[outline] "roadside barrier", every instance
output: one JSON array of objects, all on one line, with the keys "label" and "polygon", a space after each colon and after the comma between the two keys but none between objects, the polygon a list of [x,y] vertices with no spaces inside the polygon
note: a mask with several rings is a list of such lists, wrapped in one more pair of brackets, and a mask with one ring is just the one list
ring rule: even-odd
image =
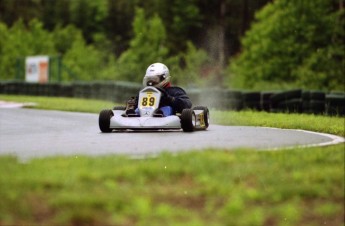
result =
[{"label": "roadside barrier", "polygon": [[326,95],[324,92],[318,91],[304,91],[302,94],[303,106],[302,104],[303,110],[303,112],[308,113],[321,114],[325,112],[326,108],[326,104],[325,99],[326,101]]},{"label": "roadside barrier", "polygon": [[242,101],[243,99],[243,107],[246,109],[261,110],[262,110],[261,96],[261,92],[244,92],[242,96],[243,96]]},{"label": "roadside barrier", "polygon": [[297,90],[292,90],[288,91],[280,92],[273,94],[270,98],[271,105],[270,110],[272,112],[290,112],[301,113],[303,112],[302,105],[302,90],[300,89],[295,89]]},{"label": "roadside barrier", "polygon": [[344,116],[345,114],[345,93],[331,93],[327,95],[326,96],[325,104],[326,110],[326,114],[331,115],[340,115]]},{"label": "roadside barrier", "polygon": [[[322,91],[297,89],[285,91],[266,91],[260,92],[233,90],[214,88],[209,89],[186,89],[187,92],[195,106],[201,105],[220,110],[232,110],[239,111],[245,109],[272,112],[300,113],[317,114],[325,114],[335,116],[345,116],[345,92],[338,92],[326,93]],[[39,96],[50,96],[69,97],[84,98],[108,100],[120,103],[125,103],[128,98],[132,96],[136,96],[142,86],[140,84],[127,82],[78,82],[66,84],[62,83],[56,83],[42,84],[7,81],[5,82],[0,82],[0,94],[28,95]]]}]

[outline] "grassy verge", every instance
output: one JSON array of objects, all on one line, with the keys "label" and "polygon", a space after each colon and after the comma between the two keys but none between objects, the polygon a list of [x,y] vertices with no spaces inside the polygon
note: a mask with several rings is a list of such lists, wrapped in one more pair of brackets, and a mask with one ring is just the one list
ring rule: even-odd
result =
[{"label": "grassy verge", "polygon": [[272,127],[290,129],[301,129],[313,131],[333,134],[345,137],[344,129],[345,130],[345,117],[332,117],[323,115],[301,114],[294,114],[274,113],[247,111],[235,112],[213,111],[211,116],[213,120],[217,123],[225,125],[236,125],[257,126]]},{"label": "grassy verge", "polygon": [[95,100],[75,98],[50,97],[27,96],[6,95],[0,95],[0,100],[17,102],[21,103],[25,103],[32,102],[37,104],[36,106],[32,106],[32,108],[40,109],[53,110],[69,111],[82,112],[99,113],[101,109],[109,108],[113,108],[114,103],[107,101]]},{"label": "grassy verge", "polygon": [[36,159],[24,164],[11,157],[0,157],[0,169],[2,173],[0,177],[0,225],[7,225],[173,225],[206,225],[283,225],[300,226],[325,225],[343,225],[344,203],[344,149],[338,145],[332,147],[272,152],[260,152],[241,150],[229,152],[225,150],[207,150],[203,152],[193,152],[172,156],[166,153],[154,159],[136,160],[113,156],[92,158],[86,157],[63,157]]},{"label": "grassy verge", "polygon": [[[36,159],[23,163],[12,157],[0,157],[0,225],[175,225],[179,226],[228,225],[279,225],[283,226],[344,225],[344,144],[334,146],[271,152],[259,152],[251,150],[226,150],[212,149],[201,152],[194,151],[173,156],[168,153],[163,153],[154,159],[132,160],[122,156],[112,156],[91,158],[83,156]],[[342,135],[344,131],[343,118],[306,115],[271,114],[260,112],[228,112],[212,111],[213,122],[230,125],[250,125],[305,129]],[[0,96],[1,99],[23,102],[38,102],[38,108],[76,111],[97,112],[103,108],[111,108],[113,104],[108,102],[55,98],[51,98],[23,97]]]}]

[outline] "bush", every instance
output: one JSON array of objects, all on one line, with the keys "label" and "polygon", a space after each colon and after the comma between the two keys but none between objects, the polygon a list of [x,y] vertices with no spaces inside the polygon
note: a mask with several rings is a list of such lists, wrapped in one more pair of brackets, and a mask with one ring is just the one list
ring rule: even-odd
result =
[{"label": "bush", "polygon": [[163,61],[167,58],[168,50],[165,45],[166,39],[166,33],[165,28],[161,20],[158,15],[148,19],[145,17],[145,13],[143,9],[137,7],[133,26],[134,36],[130,43],[129,49],[124,52],[119,58],[117,65],[117,73],[120,79],[128,81],[137,82],[141,82],[146,69],[149,65],[155,62]]},{"label": "bush", "polygon": [[146,18],[144,9],[138,8],[136,11],[135,17],[133,25],[134,36],[130,43],[130,47],[118,58],[116,73],[118,75],[118,79],[128,81],[141,82],[147,67],[151,64],[157,62],[161,62],[167,65],[171,72],[173,83],[183,85],[202,85],[201,70],[205,64],[210,60],[205,50],[197,49],[190,41],[186,41],[187,45],[187,49],[185,53],[180,53],[177,55],[171,55],[166,43],[167,37],[165,28],[160,18],[157,14],[151,18]]},{"label": "bush", "polygon": [[[209,62],[209,57],[205,51],[201,49],[197,49],[192,42],[187,42],[187,49],[186,53],[183,53],[178,56],[175,62],[170,59],[168,61],[172,66],[171,68],[172,72],[171,72],[173,80],[176,83],[187,86],[203,86],[207,79],[202,78],[202,70],[204,66]],[[179,62],[184,61],[185,67],[181,68]]]},{"label": "bush", "polygon": [[116,58],[110,47],[110,42],[101,32],[93,35],[93,44],[88,44],[83,35],[81,30],[72,25],[62,26],[58,24],[52,31],[45,30],[41,21],[34,19],[26,26],[22,20],[17,21],[11,28],[7,27],[6,24],[0,22],[0,70],[1,78],[5,80],[18,79],[24,79],[24,60],[26,56],[43,55],[51,56],[50,72],[52,81],[58,80],[56,76],[60,68],[62,73],[60,77],[63,81],[67,81],[80,80],[84,81],[99,80],[118,80],[136,82],[141,82],[146,69],[151,64],[155,62],[161,62],[165,64],[170,68],[174,84],[193,86],[199,86],[215,78],[212,73],[204,73],[206,66],[211,65],[208,54],[203,50],[196,48],[190,41],[186,40],[187,46],[186,52],[181,52],[176,55],[172,55],[166,44],[167,40],[167,36],[165,28],[160,17],[157,15],[147,18],[143,9],[137,7],[133,27],[133,31],[134,35],[127,50],[116,59]]},{"label": "bush", "polygon": [[230,82],[238,87],[255,88],[258,83],[292,84],[300,86],[310,89],[343,89],[344,79],[344,59],[345,55],[344,38],[344,9],[335,9],[336,1],[322,0],[309,1],[287,0],[277,0],[264,7],[256,16],[257,21],[246,34],[242,41],[243,47],[243,52],[233,61],[228,69],[231,74]]},{"label": "bush", "polygon": [[[25,25],[22,20],[18,20],[12,27],[8,28],[5,24],[0,22],[0,73],[2,79],[9,79],[24,78],[23,74],[19,75],[16,71],[17,65],[24,57],[37,55],[62,56],[62,70],[63,68],[62,79],[65,81],[76,79],[82,80],[109,79],[113,79],[114,76],[115,58],[109,51],[101,50],[92,45],[87,45],[80,30],[71,25],[64,27],[58,26],[51,32],[44,29],[42,24],[39,20],[35,19]],[[23,68],[19,68],[21,73],[23,73]],[[19,66],[24,68],[24,65]]]},{"label": "bush", "polygon": [[43,24],[34,18],[26,27],[22,20],[18,20],[10,29],[4,23],[0,22],[0,73],[2,79],[14,79],[16,74],[16,67],[17,61],[19,57],[33,55],[53,55],[56,53],[53,40],[51,34],[43,29]]}]

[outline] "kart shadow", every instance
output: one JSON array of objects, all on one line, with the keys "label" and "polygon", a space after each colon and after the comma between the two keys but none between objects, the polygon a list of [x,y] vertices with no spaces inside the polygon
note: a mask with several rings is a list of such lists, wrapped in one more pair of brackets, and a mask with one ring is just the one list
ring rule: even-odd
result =
[{"label": "kart shadow", "polygon": [[178,133],[176,132],[180,133],[184,131],[180,130],[154,130],[150,129],[152,130],[121,130],[123,131],[119,130],[115,130],[111,132],[114,133],[163,133],[161,132],[166,133]]},{"label": "kart shadow", "polygon": [[129,130],[113,130],[113,131],[109,133],[105,133],[99,132],[101,134],[105,134],[128,133],[183,133],[183,131],[182,129],[168,130],[155,130],[151,129],[131,130],[127,129]]}]

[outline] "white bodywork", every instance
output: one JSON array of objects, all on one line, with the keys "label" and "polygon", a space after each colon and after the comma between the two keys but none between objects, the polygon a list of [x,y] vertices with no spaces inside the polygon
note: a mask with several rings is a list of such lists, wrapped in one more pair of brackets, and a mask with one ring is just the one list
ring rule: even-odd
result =
[{"label": "white bodywork", "polygon": [[[173,115],[165,117],[156,117],[155,112],[159,107],[159,105],[162,93],[156,88],[149,85],[139,92],[138,104],[138,108],[136,111],[137,114],[131,115],[125,115],[125,110],[112,110],[112,117],[110,117],[109,125],[109,129],[126,130],[126,129],[139,130],[171,130],[182,129],[181,123],[181,119],[180,115]],[[192,130],[206,130],[208,123],[208,112],[207,115],[207,122],[205,122],[205,118],[204,111],[195,109],[190,116],[190,122],[192,126]]]},{"label": "white bodywork", "polygon": [[113,129],[181,129],[180,118],[175,115],[164,117],[153,117],[154,111],[159,107],[159,103],[161,98],[161,92],[154,87],[149,86],[141,90],[139,94],[138,102],[138,106],[140,117],[123,117],[124,111],[118,110],[113,110],[114,116],[111,118],[109,127]]},{"label": "white bodywork", "polygon": [[125,112],[123,111],[115,110],[114,112],[113,110],[114,116],[111,118],[110,123],[110,128],[117,129],[181,129],[180,119],[178,116],[174,115],[160,118],[161,117],[154,117],[150,116],[146,117],[124,117],[121,115]]}]

